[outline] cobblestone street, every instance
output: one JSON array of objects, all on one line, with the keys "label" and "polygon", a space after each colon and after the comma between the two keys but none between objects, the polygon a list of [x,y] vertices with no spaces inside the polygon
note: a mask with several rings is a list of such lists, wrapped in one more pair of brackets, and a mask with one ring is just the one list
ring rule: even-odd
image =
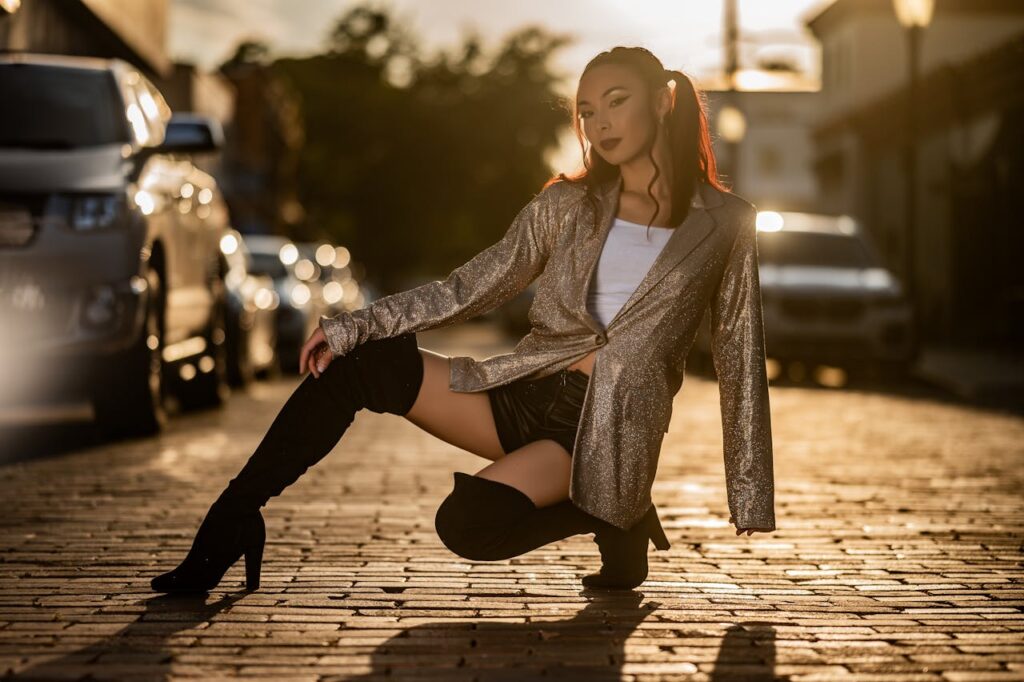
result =
[{"label": "cobblestone street", "polygon": [[[509,561],[469,562],[447,551],[433,531],[434,511],[452,487],[453,471],[475,473],[489,462],[435,438],[399,417],[363,411],[332,454],[263,509],[268,531],[261,586],[254,594],[242,592],[243,561],[232,567],[216,590],[204,598],[168,597],[150,592],[149,580],[181,561],[208,506],[250,455],[299,379],[289,377],[236,393],[222,411],[177,416],[160,438],[108,444],[9,463],[1,467],[3,511],[0,527],[0,671],[6,679],[132,680],[250,678],[293,680],[405,678],[447,680],[585,679],[590,680],[1024,680],[1023,558],[1024,422],[1019,416],[965,406],[924,390],[889,392],[772,386],[777,531],[737,537],[726,504],[717,384],[689,375],[677,398],[653,493],[673,549],[650,553],[651,575],[638,590],[616,594],[582,591],[580,577],[599,568],[599,556],[591,535],[573,537]],[[420,345],[441,352],[463,352],[457,332],[420,334]]]}]

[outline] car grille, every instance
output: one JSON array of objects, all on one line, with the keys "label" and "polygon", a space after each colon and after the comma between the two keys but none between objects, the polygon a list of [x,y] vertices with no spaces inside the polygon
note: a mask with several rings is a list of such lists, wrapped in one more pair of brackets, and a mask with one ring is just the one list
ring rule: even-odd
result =
[{"label": "car grille", "polygon": [[0,346],[21,345],[41,340],[53,339],[65,335],[71,327],[74,308],[74,295],[70,291],[43,287],[32,279],[14,277],[8,270],[0,273]]},{"label": "car grille", "polygon": [[816,296],[801,296],[799,297],[786,297],[781,302],[781,309],[785,315],[795,319],[809,321],[854,321],[863,316],[866,307],[864,301],[860,299]]},{"label": "car grille", "polygon": [[11,307],[6,301],[0,305],[0,318],[4,321],[0,331],[0,346],[11,347],[33,342],[56,339],[67,334],[71,322],[70,315],[71,307],[67,301],[56,300],[48,302],[46,313],[30,312]]}]

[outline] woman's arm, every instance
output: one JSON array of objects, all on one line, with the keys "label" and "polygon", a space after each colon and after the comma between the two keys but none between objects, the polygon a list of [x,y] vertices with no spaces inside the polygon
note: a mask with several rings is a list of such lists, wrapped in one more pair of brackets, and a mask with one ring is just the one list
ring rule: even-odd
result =
[{"label": "woman's arm", "polygon": [[768,383],[766,371],[762,311],[759,283],[755,209],[747,216],[739,230],[720,283],[711,300],[712,355],[719,383],[728,501],[737,528],[771,530],[775,529],[773,459]]},{"label": "woman's arm", "polygon": [[363,342],[451,325],[485,313],[512,299],[540,275],[549,257],[560,212],[565,182],[559,181],[542,190],[521,209],[502,238],[453,271],[443,280],[437,280],[409,290],[382,297],[364,308],[330,317],[322,316],[319,323],[334,356],[344,355]]}]

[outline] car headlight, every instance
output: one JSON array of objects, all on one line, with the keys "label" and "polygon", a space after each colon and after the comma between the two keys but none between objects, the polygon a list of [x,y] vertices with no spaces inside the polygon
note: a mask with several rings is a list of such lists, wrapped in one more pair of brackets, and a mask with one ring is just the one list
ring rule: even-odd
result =
[{"label": "car headlight", "polygon": [[90,193],[86,194],[64,194],[52,195],[46,209],[48,215],[61,217],[74,231],[89,232],[114,228],[120,225],[125,209],[125,195],[121,193]]}]

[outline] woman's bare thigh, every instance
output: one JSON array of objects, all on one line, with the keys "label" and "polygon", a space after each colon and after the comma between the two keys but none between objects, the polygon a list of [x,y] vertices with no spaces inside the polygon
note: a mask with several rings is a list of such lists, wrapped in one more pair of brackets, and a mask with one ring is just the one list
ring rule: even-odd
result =
[{"label": "woman's bare thigh", "polygon": [[420,348],[424,363],[424,376],[420,391],[406,419],[434,436],[493,462],[475,475],[511,485],[526,493],[540,508],[567,499],[571,469],[571,457],[562,445],[551,439],[536,440],[506,454],[500,443],[488,395],[485,391],[468,393],[452,391],[449,386],[450,360],[447,356]]}]

